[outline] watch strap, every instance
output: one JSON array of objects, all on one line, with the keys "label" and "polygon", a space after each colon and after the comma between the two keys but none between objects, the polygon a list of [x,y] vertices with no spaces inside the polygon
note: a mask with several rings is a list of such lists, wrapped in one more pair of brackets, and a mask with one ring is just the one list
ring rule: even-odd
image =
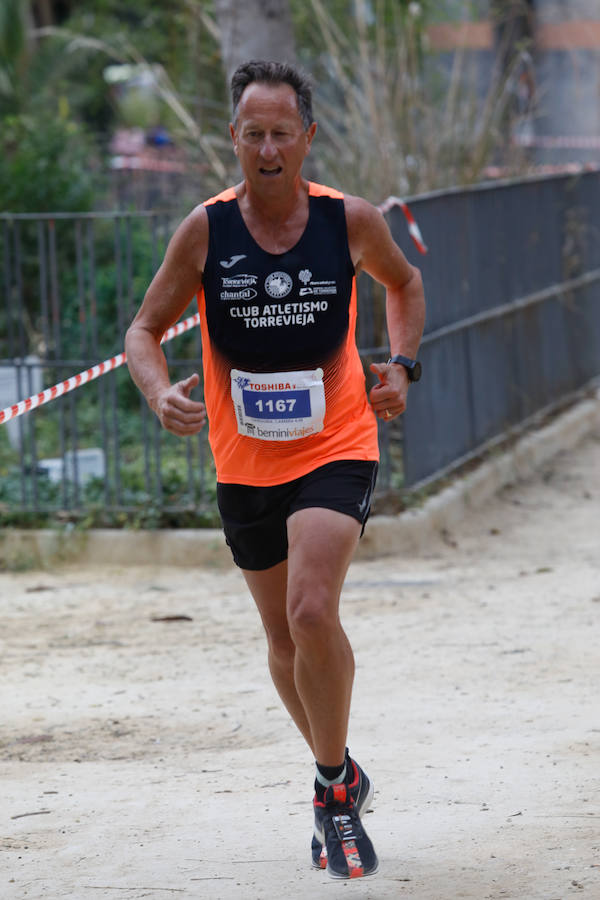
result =
[{"label": "watch strap", "polygon": [[388,359],[388,364],[394,364],[401,365],[407,370],[408,377],[411,382],[419,380],[421,373],[421,366],[418,361],[402,355],[400,354],[396,354]]}]

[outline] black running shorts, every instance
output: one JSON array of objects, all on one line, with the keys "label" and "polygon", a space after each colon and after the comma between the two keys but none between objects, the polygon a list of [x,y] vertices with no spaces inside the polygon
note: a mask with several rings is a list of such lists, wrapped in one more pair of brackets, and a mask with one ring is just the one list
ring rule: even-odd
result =
[{"label": "black running shorts", "polygon": [[223,483],[217,483],[217,499],[227,543],[232,551],[235,563],[241,568],[249,570],[265,570],[285,560],[288,554],[287,519],[291,514],[301,509],[318,507],[335,510],[357,519],[364,528],[369,515],[378,466],[375,461],[332,461],[295,480],[274,486],[262,487]]}]

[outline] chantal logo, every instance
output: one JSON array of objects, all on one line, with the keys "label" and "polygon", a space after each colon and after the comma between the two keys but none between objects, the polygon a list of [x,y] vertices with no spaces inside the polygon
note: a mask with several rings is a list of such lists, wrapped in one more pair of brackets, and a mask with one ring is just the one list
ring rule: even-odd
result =
[{"label": "chantal logo", "polygon": [[257,297],[257,291],[253,288],[242,288],[238,290],[226,290],[220,292],[220,299],[232,301],[235,300],[240,300],[249,301]]},{"label": "chantal logo", "polygon": [[292,288],[292,278],[285,272],[278,271],[270,274],[265,281],[265,289],[268,294],[275,299],[279,299],[288,295]]}]

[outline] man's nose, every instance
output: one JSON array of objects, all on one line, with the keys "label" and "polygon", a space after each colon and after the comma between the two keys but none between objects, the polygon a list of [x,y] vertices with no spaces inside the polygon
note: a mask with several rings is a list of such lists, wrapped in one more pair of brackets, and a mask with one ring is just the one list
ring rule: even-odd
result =
[{"label": "man's nose", "polygon": [[277,148],[271,136],[266,135],[262,143],[261,150],[261,155],[266,159],[271,159],[275,157],[277,153]]}]

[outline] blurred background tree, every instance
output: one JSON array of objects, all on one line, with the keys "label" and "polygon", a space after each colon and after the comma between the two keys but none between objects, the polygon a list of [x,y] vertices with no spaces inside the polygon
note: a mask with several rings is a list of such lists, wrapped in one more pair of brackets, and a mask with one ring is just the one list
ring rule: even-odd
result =
[{"label": "blurred background tree", "polygon": [[[258,56],[299,61],[315,80],[315,108],[320,129],[315,151],[320,178],[378,201],[391,193],[407,194],[478,181],[494,164],[506,174],[525,171],[532,157],[528,150],[540,90],[535,80],[537,35],[557,43],[551,0],[361,0],[163,0],[2,0],[0,7],[0,110],[3,185],[19,181],[6,166],[29,172],[33,156],[44,156],[44,138],[48,136],[47,162],[61,167],[55,151],[63,140],[65,167],[86,183],[64,196],[76,209],[87,202],[89,184],[95,181],[95,206],[193,203],[238,175],[227,132],[229,117],[228,78],[240,60]],[[594,36],[588,0],[574,0],[572,16],[582,14],[568,33],[584,48],[577,58],[587,63]],[[123,188],[146,168],[155,188],[140,196],[114,189],[118,178]],[[19,188],[2,195],[2,208],[18,203]],[[22,209],[35,202],[34,186],[24,187]],[[40,196],[40,210],[52,201],[46,188]],[[162,191],[154,171],[169,172]],[[543,96],[548,107],[556,94],[548,89]],[[18,135],[25,135],[22,164],[18,163],[21,141]],[[79,159],[88,161],[83,172]]]}]

